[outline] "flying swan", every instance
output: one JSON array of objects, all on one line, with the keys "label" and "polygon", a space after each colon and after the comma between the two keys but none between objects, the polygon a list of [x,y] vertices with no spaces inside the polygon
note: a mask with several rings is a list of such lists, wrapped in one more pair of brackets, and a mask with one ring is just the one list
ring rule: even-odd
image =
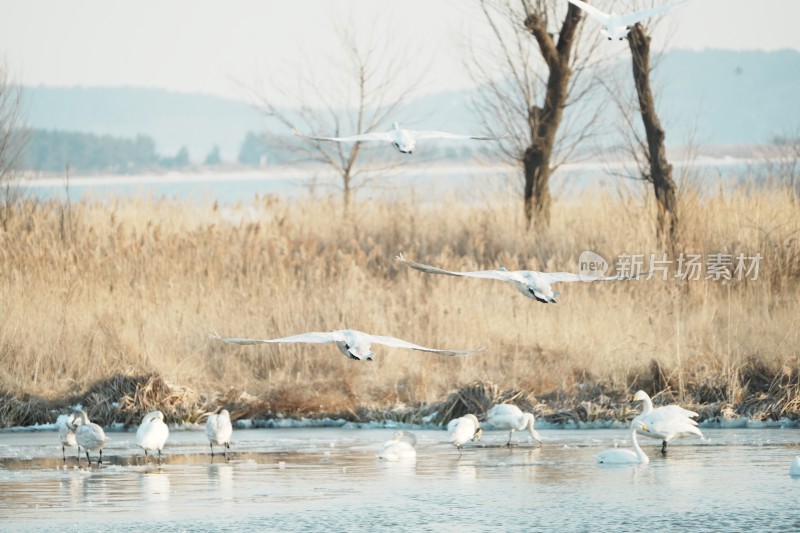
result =
[{"label": "flying swan", "polygon": [[534,428],[535,419],[533,414],[528,412],[523,412],[519,407],[509,404],[497,404],[488,411],[486,423],[498,429],[510,430],[508,441],[506,446],[510,447],[512,438],[514,431],[523,431],[527,429],[534,440],[541,444],[541,439],[539,433]]},{"label": "flying swan", "polygon": [[662,6],[631,13],[620,15],[606,13],[581,0],[567,0],[572,4],[586,12],[588,16],[594,19],[602,25],[601,32],[610,40],[622,40],[628,37],[629,27],[641,21],[651,17],[665,12],[685,2],[685,0],[669,5]]},{"label": "flying swan", "polygon": [[649,458],[639,446],[636,435],[637,431],[643,431],[646,435],[649,429],[644,423],[636,419],[631,421],[630,432],[633,450],[628,449],[616,448],[604,451],[594,457],[598,463],[607,464],[644,464],[649,463]]},{"label": "flying swan", "polygon": [[230,344],[249,345],[269,343],[335,343],[336,347],[349,359],[371,361],[376,352],[370,351],[370,345],[374,343],[397,348],[404,348],[450,356],[462,356],[485,351],[485,348],[469,350],[443,350],[424,347],[399,339],[387,336],[377,336],[354,330],[336,330],[329,332],[310,332],[282,338],[260,340],[243,338],[224,338],[215,333],[211,334],[210,337]]},{"label": "flying swan", "polygon": [[145,452],[145,461],[147,461],[147,451],[158,450],[158,463],[161,464],[162,460],[162,450],[169,436],[169,431],[168,427],[164,422],[164,414],[160,411],[156,410],[149,413],[144,417],[141,424],[137,430],[136,437],[136,444]]},{"label": "flying swan", "polygon": [[373,132],[341,137],[308,136],[296,130],[292,130],[294,135],[309,139],[323,141],[348,142],[371,141],[388,141],[403,154],[411,154],[415,148],[417,140],[438,138],[455,140],[460,139],[487,140],[497,140],[501,138],[497,137],[459,134],[437,131],[416,131],[400,128],[398,122],[393,122],[393,129],[387,132]]},{"label": "flying swan", "polygon": [[614,281],[634,279],[634,277],[624,276],[589,277],[577,274],[564,272],[548,273],[525,270],[515,271],[509,271],[504,269],[467,272],[459,272],[449,271],[423,264],[408,261],[401,254],[396,257],[396,260],[414,269],[427,273],[463,277],[470,277],[484,279],[491,279],[513,283],[516,289],[525,296],[543,303],[556,303],[556,298],[561,294],[552,290],[551,284],[559,282],[567,282]]},{"label": "flying swan", "polygon": [[210,443],[211,453],[211,457],[214,457],[213,445],[223,446],[223,455],[227,460],[227,451],[230,447],[230,442],[232,434],[232,425],[228,409],[223,409],[217,414],[210,414],[207,419],[206,424],[206,434]]},{"label": "flying swan", "polygon": [[670,405],[654,408],[651,399],[647,393],[641,390],[635,393],[633,400],[643,402],[642,413],[633,419],[642,421],[648,427],[648,431],[639,433],[652,438],[662,440],[662,454],[666,454],[668,442],[676,438],[694,435],[703,437],[702,433],[697,426],[699,424],[691,418],[698,417],[698,413],[685,409],[677,405]]}]

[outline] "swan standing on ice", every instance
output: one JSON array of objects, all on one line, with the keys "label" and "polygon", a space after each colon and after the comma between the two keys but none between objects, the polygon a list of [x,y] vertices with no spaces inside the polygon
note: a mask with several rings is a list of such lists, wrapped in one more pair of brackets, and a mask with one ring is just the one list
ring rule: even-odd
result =
[{"label": "swan standing on ice", "polygon": [[77,410],[79,418],[74,425],[76,427],[75,431],[77,444],[85,449],[87,460],[91,467],[89,451],[99,451],[98,465],[102,464],[102,450],[110,439],[106,437],[103,429],[99,425],[90,422],[86,413],[82,410]]},{"label": "swan standing on ice", "polygon": [[790,466],[789,473],[792,476],[800,476],[800,456],[795,456],[792,461]]},{"label": "swan standing on ice", "polygon": [[586,12],[588,16],[594,19],[602,25],[601,32],[610,40],[622,40],[628,37],[629,27],[641,21],[651,17],[665,12],[685,2],[685,0],[669,5],[662,6],[631,13],[620,15],[606,13],[583,1],[579,0],[567,0],[572,4]]},{"label": "swan standing on ice", "polygon": [[296,130],[292,130],[294,135],[309,139],[321,141],[348,142],[373,141],[385,141],[389,142],[402,153],[407,154],[411,154],[415,148],[417,140],[438,138],[456,140],[466,139],[481,140],[498,140],[499,137],[459,134],[437,131],[416,131],[400,128],[398,122],[393,122],[393,129],[387,132],[373,132],[341,137],[307,136]]},{"label": "swan standing on ice", "polygon": [[330,332],[310,332],[287,337],[263,340],[240,338],[224,338],[215,333],[209,337],[231,344],[248,345],[270,343],[334,343],[341,353],[350,359],[371,361],[375,353],[369,349],[372,343],[380,344],[392,347],[403,348],[449,356],[463,356],[473,353],[485,351],[485,348],[470,350],[443,350],[424,347],[394,337],[372,335],[355,330],[338,330]]},{"label": "swan standing on ice", "polygon": [[232,425],[228,409],[223,409],[217,414],[210,414],[207,419],[206,424],[206,434],[210,443],[211,455],[212,459],[214,456],[213,445],[223,446],[223,455],[227,460],[227,450],[230,446],[230,442],[232,434]]},{"label": "swan standing on ice", "polygon": [[649,457],[643,452],[638,443],[636,435],[638,431],[648,432],[648,428],[645,424],[638,420],[634,419],[631,423],[630,428],[630,432],[633,450],[628,449],[616,448],[604,451],[594,457],[598,463],[609,464],[644,464],[649,463]]},{"label": "swan standing on ice", "polygon": [[395,259],[407,266],[426,273],[463,277],[470,277],[484,279],[491,279],[513,283],[516,289],[525,296],[543,303],[556,303],[556,299],[561,293],[552,291],[551,284],[558,282],[568,282],[613,281],[634,279],[633,277],[623,276],[590,277],[572,273],[559,272],[555,273],[548,273],[525,270],[518,271],[496,270],[489,270],[466,272],[457,272],[444,270],[428,265],[407,261],[401,254]]},{"label": "swan standing on ice", "polygon": [[[77,443],[76,436],[76,426],[73,424],[75,419],[74,415],[71,414],[59,422],[58,429],[59,438],[62,445],[62,453],[64,462],[66,462],[65,448],[68,446],[78,446],[78,462],[80,459],[80,448]],[[58,418],[61,418],[65,415],[62,415]]]},{"label": "swan standing on ice", "polygon": [[417,441],[415,434],[402,430],[398,430],[393,434],[392,438],[384,443],[383,447],[377,457],[384,461],[396,461],[416,459],[416,453],[415,446]]},{"label": "swan standing on ice", "polygon": [[498,429],[505,429],[510,430],[508,441],[506,446],[510,447],[513,434],[516,430],[522,431],[527,429],[534,440],[541,444],[541,439],[539,433],[534,428],[535,419],[533,414],[528,412],[522,412],[520,408],[514,405],[508,404],[497,404],[488,411],[486,423],[491,425]]},{"label": "swan standing on ice", "polygon": [[662,440],[662,454],[666,454],[668,442],[676,438],[694,435],[704,438],[698,427],[698,423],[691,418],[699,416],[698,413],[685,409],[677,405],[670,405],[654,408],[651,399],[647,393],[641,390],[633,396],[634,401],[643,401],[642,413],[633,420],[641,420],[648,427],[649,431],[639,433],[652,438]]},{"label": "swan standing on ice", "polygon": [[458,450],[460,456],[462,445],[469,441],[481,440],[482,430],[479,422],[477,418],[474,414],[467,414],[459,418],[451,420],[448,424],[447,428],[449,435],[449,440]]},{"label": "swan standing on ice", "polygon": [[164,414],[160,411],[156,410],[149,413],[144,417],[141,424],[137,430],[136,437],[136,444],[144,450],[146,462],[148,450],[158,450],[158,463],[161,464],[162,460],[162,450],[169,436],[169,431],[168,427],[164,422]]}]

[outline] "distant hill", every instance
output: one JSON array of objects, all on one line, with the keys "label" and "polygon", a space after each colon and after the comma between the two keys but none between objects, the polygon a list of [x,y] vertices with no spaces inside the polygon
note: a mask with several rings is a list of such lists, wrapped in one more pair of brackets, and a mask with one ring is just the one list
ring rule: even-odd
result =
[{"label": "distant hill", "polygon": [[663,89],[663,100],[658,104],[667,126],[674,126],[673,142],[681,141],[697,126],[697,142],[715,144],[745,144],[769,142],[774,136],[798,131],[800,122],[800,52],[789,50],[771,52],[706,50],[701,52],[675,50],[664,55],[656,76]]},{"label": "distant hill", "polygon": [[[800,126],[800,107],[797,103],[800,92],[800,52],[785,50],[772,52],[707,50],[703,51],[674,50],[663,55],[655,78],[662,91],[657,97],[660,112],[667,131],[667,143],[674,146],[682,145],[693,131],[696,142],[704,144],[749,144],[769,142],[776,135],[797,131]],[[275,124],[268,124],[257,110],[243,102],[202,94],[188,94],[136,87],[39,87],[28,87],[27,96],[29,126],[42,129],[56,129],[133,138],[140,134],[153,137],[161,154],[173,154],[186,145],[193,161],[202,161],[218,144],[223,160],[234,160],[248,131],[270,130],[279,134],[288,134]],[[454,131],[479,131],[480,125],[473,115],[469,103],[474,95],[473,91],[452,91],[426,95],[408,104],[398,115],[408,127],[446,129]]]},{"label": "distant hill", "polygon": [[193,160],[202,161],[215,145],[219,145],[224,158],[234,160],[247,131],[263,129],[262,116],[247,104],[210,95],[177,93],[156,89],[132,87],[51,87],[40,86],[27,88],[28,122],[31,127],[42,129],[55,129],[134,138],[140,134],[155,138],[160,153],[173,154],[186,145]]}]

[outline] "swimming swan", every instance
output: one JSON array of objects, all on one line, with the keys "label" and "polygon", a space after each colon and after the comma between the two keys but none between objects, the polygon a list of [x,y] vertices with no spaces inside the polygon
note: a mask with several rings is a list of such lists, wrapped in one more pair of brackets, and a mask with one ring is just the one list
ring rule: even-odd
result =
[{"label": "swimming swan", "polygon": [[586,12],[588,16],[594,19],[602,25],[601,32],[610,40],[624,40],[628,35],[629,31],[629,27],[641,21],[651,17],[665,12],[685,2],[685,0],[672,4],[648,9],[622,15],[618,15],[606,13],[583,1],[579,0],[567,0],[572,4]]},{"label": "swimming swan", "polygon": [[391,462],[405,460],[411,460],[416,459],[416,436],[412,433],[398,429],[393,435],[391,439],[385,442],[378,456],[381,460]]},{"label": "swimming swan", "polygon": [[103,429],[99,425],[90,422],[86,413],[82,410],[77,410],[79,418],[74,425],[76,427],[75,431],[77,444],[85,449],[87,460],[91,466],[89,451],[99,451],[98,465],[102,464],[102,450],[110,439],[106,437]]},{"label": "swimming swan", "polygon": [[484,352],[485,348],[470,350],[442,350],[425,347],[392,337],[371,335],[357,330],[338,330],[330,332],[310,332],[287,337],[263,340],[240,338],[224,338],[215,333],[211,334],[211,338],[232,344],[249,345],[267,343],[290,343],[294,342],[307,343],[334,343],[341,353],[350,359],[371,361],[375,353],[370,350],[370,345],[374,343],[392,347],[403,348],[449,356],[463,356],[478,352]]},{"label": "swimming swan", "polygon": [[459,418],[451,420],[448,424],[447,428],[449,435],[449,440],[459,451],[461,455],[461,448],[466,442],[471,441],[480,440],[482,434],[482,430],[479,422],[477,418],[474,414],[467,414]]},{"label": "swimming swan", "polygon": [[223,446],[223,455],[227,459],[227,451],[230,447],[230,442],[232,434],[232,425],[228,409],[223,409],[217,414],[210,414],[206,422],[206,434],[209,440],[211,449],[211,457],[214,458],[213,445]]},{"label": "swimming swan", "polygon": [[518,271],[496,270],[489,270],[466,272],[460,272],[448,271],[427,265],[408,261],[401,254],[396,257],[397,261],[409,267],[426,273],[497,280],[513,283],[516,289],[525,296],[543,303],[556,303],[556,299],[561,293],[552,291],[551,284],[559,282],[596,281],[610,281],[634,279],[633,277],[623,276],[590,277],[577,274],[561,272],[553,273],[548,273],[525,270]]},{"label": "swimming swan", "polygon": [[790,466],[789,473],[792,476],[800,476],[800,456],[795,456],[792,461]]},{"label": "swimming swan", "polygon": [[648,432],[648,427],[640,421],[634,419],[631,423],[630,428],[630,432],[633,450],[620,448],[616,448],[604,451],[594,456],[598,463],[609,464],[644,464],[649,463],[649,457],[643,452],[638,443],[636,435],[637,431]]},{"label": "swimming swan", "polygon": [[539,433],[534,428],[535,419],[533,414],[528,412],[522,412],[520,408],[514,405],[508,404],[497,404],[488,411],[486,423],[491,425],[498,429],[503,429],[510,430],[508,441],[506,445],[510,447],[513,434],[516,430],[522,431],[527,429],[533,439],[541,444],[541,439]]},{"label": "swimming swan", "polygon": [[647,393],[641,390],[635,393],[633,400],[643,402],[642,413],[635,418],[647,425],[649,432],[638,432],[653,439],[662,439],[662,454],[666,454],[668,442],[676,438],[694,435],[703,438],[703,433],[697,428],[698,423],[691,417],[698,417],[698,413],[683,408],[677,405],[670,405],[654,408],[651,399]]},{"label": "swimming swan", "polygon": [[158,450],[158,463],[161,464],[162,460],[162,450],[169,436],[169,431],[168,427],[164,422],[164,414],[160,411],[156,410],[151,412],[144,416],[141,424],[137,430],[136,437],[136,442],[137,446],[143,449],[145,454],[145,460],[147,460],[147,451]]},{"label": "swimming swan", "polygon": [[66,462],[65,448],[68,446],[78,446],[78,460],[80,460],[80,448],[77,443],[75,431],[76,427],[73,423],[75,419],[74,414],[68,414],[65,419],[63,415],[59,416],[58,432],[60,441],[62,445],[62,453],[64,462]]},{"label": "swimming swan", "polygon": [[394,121],[392,130],[385,132],[372,132],[342,137],[308,136],[296,130],[291,131],[294,135],[309,139],[321,141],[349,142],[372,141],[388,141],[403,154],[411,154],[415,148],[417,140],[439,138],[457,140],[462,139],[485,140],[498,140],[499,137],[473,135],[457,134],[439,131],[414,131],[400,128],[398,123]]}]

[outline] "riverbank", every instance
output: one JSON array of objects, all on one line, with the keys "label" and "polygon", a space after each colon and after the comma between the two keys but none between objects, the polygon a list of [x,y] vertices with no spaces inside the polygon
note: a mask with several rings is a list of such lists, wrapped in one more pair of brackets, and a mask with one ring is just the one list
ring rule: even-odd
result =
[{"label": "riverbank", "polygon": [[[58,411],[80,402],[99,422],[133,424],[148,408],[159,407],[173,420],[192,421],[223,404],[240,418],[288,417],[411,420],[429,415],[453,393],[477,382],[522,394],[543,419],[619,418],[628,395],[640,388],[699,411],[706,418],[732,411],[755,419],[797,417],[800,340],[800,212],[791,190],[763,189],[731,191],[709,198],[687,192],[681,198],[682,236],[678,256],[664,259],[654,236],[654,207],[649,197],[620,194],[557,199],[549,231],[527,231],[517,201],[487,196],[481,204],[448,199],[437,204],[375,201],[360,203],[345,214],[337,197],[291,201],[266,196],[229,207],[195,205],[177,200],[135,200],[106,203],[21,202],[11,213],[0,236],[0,386],[2,427],[52,422]],[[610,275],[628,258],[642,257],[642,278],[636,281],[561,284],[558,305],[542,305],[495,281],[435,276],[411,270],[394,261],[395,255],[453,270],[522,269],[577,272],[580,253],[591,250],[609,261]],[[487,346],[487,351],[458,359],[378,346],[372,363],[347,360],[330,345],[230,346],[208,338],[213,329],[226,336],[267,338],[350,327],[433,347],[457,349]],[[646,279],[653,256],[664,270]],[[685,266],[692,256],[699,265],[696,275]]]}]

